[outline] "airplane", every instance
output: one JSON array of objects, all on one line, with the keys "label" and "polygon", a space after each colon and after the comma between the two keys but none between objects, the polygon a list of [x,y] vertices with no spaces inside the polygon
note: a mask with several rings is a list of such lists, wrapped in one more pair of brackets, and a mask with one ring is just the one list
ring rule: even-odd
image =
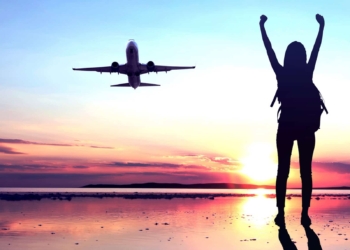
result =
[{"label": "airplane", "polygon": [[135,90],[137,87],[156,86],[161,86],[157,84],[145,83],[140,81],[140,75],[143,74],[153,72],[167,72],[173,70],[190,69],[194,69],[195,66],[184,67],[180,66],[169,66],[155,65],[153,61],[149,61],[147,64],[143,64],[139,63],[138,47],[134,39],[130,39],[127,45],[126,51],[127,63],[119,66],[118,62],[112,62],[111,66],[98,67],[86,68],[73,68],[73,70],[86,71],[94,71],[102,73],[113,73],[124,74],[128,76],[128,83],[126,83],[111,85],[111,87],[133,87]]}]

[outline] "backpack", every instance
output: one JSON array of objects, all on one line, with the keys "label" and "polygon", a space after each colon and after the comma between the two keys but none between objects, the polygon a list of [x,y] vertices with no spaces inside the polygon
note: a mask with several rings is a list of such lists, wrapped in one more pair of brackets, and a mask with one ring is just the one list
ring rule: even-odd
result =
[{"label": "backpack", "polygon": [[[300,85],[297,84],[293,85],[283,85],[278,82],[278,88],[271,104],[270,107],[273,107],[277,97],[280,104],[281,104],[277,112],[277,116],[278,122],[290,122],[302,128],[310,129],[311,131],[315,132],[320,128],[321,116],[324,110],[328,115],[328,111],[324,103],[323,98],[321,94],[315,85],[312,81],[306,84]],[[280,118],[279,115],[280,111],[281,113]]]}]

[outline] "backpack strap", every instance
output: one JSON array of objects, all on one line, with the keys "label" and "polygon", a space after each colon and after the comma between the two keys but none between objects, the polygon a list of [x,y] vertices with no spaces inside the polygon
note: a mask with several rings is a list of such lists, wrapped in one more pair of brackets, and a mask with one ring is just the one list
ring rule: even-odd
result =
[{"label": "backpack strap", "polygon": [[321,100],[321,105],[323,109],[323,111],[324,109],[327,115],[328,113],[328,111],[322,99]]},{"label": "backpack strap", "polygon": [[270,105],[270,107],[273,107],[277,97],[278,93],[278,89],[277,89],[272,102]]},{"label": "backpack strap", "polygon": [[322,94],[321,93],[313,82],[312,83],[313,85],[317,90],[320,96],[321,101],[321,105],[323,109],[326,113],[327,115],[328,113],[328,111],[324,103]]},{"label": "backpack strap", "polygon": [[[277,89],[272,102],[270,105],[270,107],[273,107],[276,100],[278,96],[278,89]],[[279,114],[281,111],[281,106],[283,105],[281,105],[278,110],[277,113],[277,121],[278,123]]]},{"label": "backpack strap", "polygon": [[282,105],[281,105],[278,110],[277,113],[277,123],[279,118],[279,112],[280,114],[281,110]]}]

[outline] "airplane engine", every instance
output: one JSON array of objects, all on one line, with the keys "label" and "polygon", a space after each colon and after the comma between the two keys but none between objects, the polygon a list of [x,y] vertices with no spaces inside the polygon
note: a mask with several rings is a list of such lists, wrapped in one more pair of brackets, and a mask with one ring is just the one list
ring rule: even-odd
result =
[{"label": "airplane engine", "polygon": [[112,62],[111,67],[112,68],[112,72],[117,72],[119,67],[119,64],[116,62]]},{"label": "airplane engine", "polygon": [[149,61],[147,64],[147,70],[150,72],[154,71],[155,65],[153,61]]}]

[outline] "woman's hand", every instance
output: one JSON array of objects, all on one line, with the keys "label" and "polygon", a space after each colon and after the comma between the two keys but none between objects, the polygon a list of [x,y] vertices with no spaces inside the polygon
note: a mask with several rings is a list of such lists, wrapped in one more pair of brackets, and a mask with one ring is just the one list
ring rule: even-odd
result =
[{"label": "woman's hand", "polygon": [[264,25],[268,18],[264,15],[261,15],[259,24],[262,25]]},{"label": "woman's hand", "polygon": [[326,25],[325,24],[324,19],[322,15],[316,14],[316,19],[318,23],[322,26]]}]

